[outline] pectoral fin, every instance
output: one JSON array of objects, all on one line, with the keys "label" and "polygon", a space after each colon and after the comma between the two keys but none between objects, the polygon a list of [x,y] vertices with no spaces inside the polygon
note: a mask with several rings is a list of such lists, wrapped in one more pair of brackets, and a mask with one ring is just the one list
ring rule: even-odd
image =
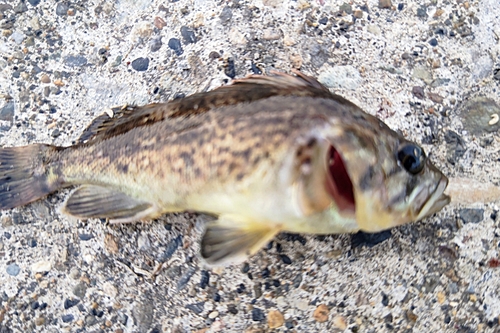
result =
[{"label": "pectoral fin", "polygon": [[217,220],[209,223],[203,236],[201,243],[201,258],[209,265],[218,266],[242,262],[250,256],[257,252],[280,232],[278,228],[272,227],[261,222],[258,223],[249,221],[243,221],[236,217],[221,217]]},{"label": "pectoral fin", "polygon": [[143,219],[152,218],[156,216],[157,209],[154,205],[131,197],[114,189],[104,187],[95,185],[83,185],[71,194],[62,208],[62,212],[79,218],[108,218],[115,223],[124,223],[137,221]]}]

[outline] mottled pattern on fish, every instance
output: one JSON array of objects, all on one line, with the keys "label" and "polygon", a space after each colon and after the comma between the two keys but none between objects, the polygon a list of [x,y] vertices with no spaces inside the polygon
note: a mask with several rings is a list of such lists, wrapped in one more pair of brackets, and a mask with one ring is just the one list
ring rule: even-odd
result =
[{"label": "mottled pattern on fish", "polygon": [[330,92],[309,76],[297,75],[253,76],[207,93],[197,94],[167,103],[123,108],[112,119],[105,115],[98,117],[88,128],[77,145],[66,148],[37,145],[15,148],[3,148],[0,152],[0,208],[7,209],[28,203],[64,186],[81,185],[67,200],[62,212],[79,217],[106,217],[118,222],[129,222],[157,217],[164,213],[187,210],[203,212],[218,216],[218,220],[209,224],[202,240],[202,255],[208,263],[219,264],[241,260],[254,253],[280,231],[318,233],[354,232],[358,230],[378,231],[422,218],[442,208],[450,199],[442,194],[448,181],[428,160],[419,146],[406,140],[378,119],[367,114],[350,102]]},{"label": "mottled pattern on fish", "polygon": [[[233,108],[227,114],[224,108],[194,118],[184,119],[177,118],[167,122],[156,123],[147,127],[139,127],[111,140],[101,141],[84,146],[77,150],[62,151],[62,166],[66,181],[78,183],[94,174],[98,183],[105,174],[120,187],[122,177],[141,177],[145,175],[151,180],[169,181],[172,187],[176,187],[176,195],[183,196],[182,190],[191,192],[194,188],[184,189],[175,185],[202,186],[213,180],[220,182],[243,182],[246,176],[252,176],[251,171],[264,164],[272,164],[288,151],[281,150],[289,147],[306,128],[311,128],[324,122],[313,109],[314,101],[294,101],[292,97],[287,100],[277,98],[256,102],[252,110]],[[273,113],[273,109],[284,102],[298,102],[305,112],[299,114],[293,110],[287,112]]]}]

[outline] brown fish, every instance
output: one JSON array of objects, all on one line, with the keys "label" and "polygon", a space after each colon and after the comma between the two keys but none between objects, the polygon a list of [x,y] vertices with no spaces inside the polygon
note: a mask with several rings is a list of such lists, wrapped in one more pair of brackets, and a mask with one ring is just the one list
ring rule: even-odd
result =
[{"label": "brown fish", "polygon": [[271,76],[252,76],[236,81],[231,85],[166,103],[123,108],[112,119],[106,115],[100,116],[90,125],[77,144],[67,147],[34,144],[27,146],[0,149],[0,209],[9,209],[30,203],[64,187],[80,185],[68,198],[62,209],[64,213],[81,218],[108,218],[115,222],[129,222],[155,218],[165,213],[189,210],[215,215],[218,219],[209,223],[202,239],[201,254],[208,264],[223,264],[240,261],[253,254],[281,231],[300,233],[329,234],[362,231],[375,232],[423,218],[440,210],[451,200],[444,193],[448,180],[429,160],[421,147],[388,128],[382,121],[364,112],[354,104],[332,93],[313,78],[296,72],[297,76],[278,74]]}]

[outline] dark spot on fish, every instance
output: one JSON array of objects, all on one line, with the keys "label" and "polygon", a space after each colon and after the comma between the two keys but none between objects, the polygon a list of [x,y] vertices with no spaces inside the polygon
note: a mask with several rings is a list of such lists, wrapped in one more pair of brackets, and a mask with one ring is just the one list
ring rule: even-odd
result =
[{"label": "dark spot on fish", "polygon": [[[238,135],[237,140],[241,143],[243,143],[247,142],[248,138],[249,139],[251,138],[245,133],[240,133],[242,134]],[[239,129],[239,131],[243,131],[245,129]],[[254,136],[254,134],[252,134],[250,135]]]},{"label": "dark spot on fish", "polygon": [[246,161],[248,161],[250,157],[252,150],[251,148],[247,148],[246,150],[242,151],[235,152],[233,155],[236,157],[241,157]]},{"label": "dark spot on fish", "polygon": [[257,155],[259,156],[256,156],[252,162],[253,165],[256,165],[260,162],[261,156]]},{"label": "dark spot on fish", "polygon": [[193,170],[193,172],[196,178],[197,176],[197,178],[201,177],[202,173],[200,168],[196,167]]},{"label": "dark spot on fish", "polygon": [[195,164],[195,162],[192,155],[187,152],[183,152],[178,156],[184,160],[185,167],[186,166],[191,166]]},{"label": "dark spot on fish", "polygon": [[284,122],[283,118],[279,117],[274,117],[266,118],[268,117],[264,117],[260,118],[256,118],[255,120],[255,124],[257,125],[273,127],[279,128],[279,127],[283,126],[283,122]]},{"label": "dark spot on fish", "polygon": [[359,179],[359,186],[362,191],[365,191],[372,188],[373,186],[374,179],[376,175],[375,171],[373,167],[374,166],[369,166],[367,170],[363,176]]},{"label": "dark spot on fish", "polygon": [[197,133],[194,131],[185,131],[181,133],[180,133],[177,138],[175,142],[178,144],[182,145],[186,143],[192,143],[197,139],[199,138],[198,133]]},{"label": "dark spot on fish", "polygon": [[397,203],[404,201],[407,196],[407,193],[405,192],[401,192],[391,198],[387,205],[388,210],[391,211],[393,206],[397,205]]},{"label": "dark spot on fish", "polygon": [[117,170],[123,172],[123,173],[127,173],[128,171],[128,166],[127,164],[123,164],[119,163],[118,165],[117,163]]},{"label": "dark spot on fish", "polygon": [[309,141],[308,141],[306,146],[308,147],[306,148],[310,148],[314,146],[316,142],[316,139],[314,138],[310,138]]},{"label": "dark spot on fish", "polygon": [[227,160],[223,159],[221,159],[214,163],[215,166],[220,168],[226,165],[227,164]]},{"label": "dark spot on fish", "polygon": [[[367,133],[359,133],[359,135],[357,135],[348,131],[345,131],[343,136],[342,136],[337,140],[341,140],[343,142],[353,142],[351,141],[357,142],[359,146],[363,149],[369,149],[367,150],[373,149],[376,145],[372,136],[371,138],[370,135],[374,133],[371,133],[365,132]],[[370,125],[365,125],[368,126]]]},{"label": "dark spot on fish", "polygon": [[231,162],[228,167],[228,172],[231,173],[237,168],[238,168],[238,164],[234,162]]},{"label": "dark spot on fish", "polygon": [[206,127],[205,127],[201,129],[200,134],[200,135],[205,136],[211,139],[213,138],[215,133],[214,133],[213,129],[210,129]]},{"label": "dark spot on fish", "polygon": [[[360,113],[358,114],[359,113],[354,113],[351,115],[353,119],[357,122],[361,122],[366,123],[366,119],[364,115]],[[343,113],[346,114],[348,113]]]},{"label": "dark spot on fish", "polygon": [[304,148],[302,146],[300,147],[299,148],[296,153],[297,158],[300,158],[302,156]]},{"label": "dark spot on fish", "polygon": [[198,146],[200,147],[204,145],[205,143],[205,139],[202,135],[200,138],[199,136],[198,142]]},{"label": "dark spot on fish", "polygon": [[242,172],[241,172],[237,174],[236,179],[237,181],[241,181],[244,177],[244,173]]}]

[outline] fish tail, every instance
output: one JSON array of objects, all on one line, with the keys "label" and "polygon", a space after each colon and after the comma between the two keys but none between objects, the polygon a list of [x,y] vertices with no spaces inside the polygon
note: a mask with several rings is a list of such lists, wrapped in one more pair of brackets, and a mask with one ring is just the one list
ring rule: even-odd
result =
[{"label": "fish tail", "polygon": [[28,146],[0,148],[0,209],[5,210],[25,205],[29,203],[37,200],[55,191],[64,186],[62,179],[62,175],[57,175],[59,151],[63,149],[58,147],[40,144],[33,144]]}]

